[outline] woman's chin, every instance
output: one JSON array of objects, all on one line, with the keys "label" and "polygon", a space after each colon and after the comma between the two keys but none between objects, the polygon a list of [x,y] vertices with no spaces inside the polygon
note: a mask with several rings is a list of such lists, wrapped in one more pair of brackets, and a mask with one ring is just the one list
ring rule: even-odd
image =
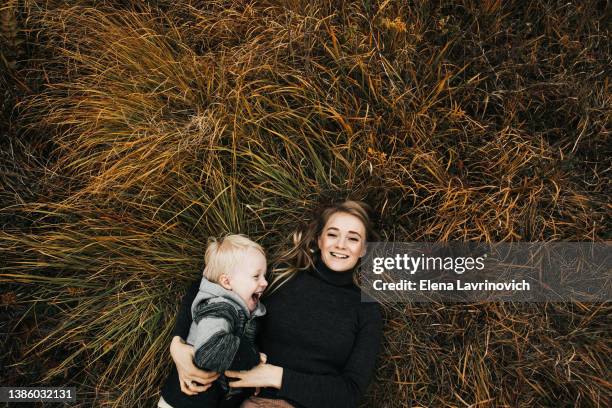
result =
[{"label": "woman's chin", "polygon": [[350,270],[355,266],[356,262],[352,262],[351,260],[344,260],[332,258],[333,259],[324,260],[324,264],[325,263],[327,267],[336,272],[345,272]]}]

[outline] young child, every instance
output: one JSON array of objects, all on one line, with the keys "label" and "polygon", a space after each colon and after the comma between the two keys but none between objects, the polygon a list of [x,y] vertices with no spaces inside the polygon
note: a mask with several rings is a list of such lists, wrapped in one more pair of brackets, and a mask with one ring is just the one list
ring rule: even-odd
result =
[{"label": "young child", "polygon": [[[267,286],[265,276],[267,264],[263,248],[243,235],[229,235],[220,239],[211,239],[207,248],[205,256],[206,265],[199,289],[191,308],[193,320],[186,342],[194,347],[195,355],[194,364],[204,370],[222,373],[226,370],[248,370],[260,363],[264,358],[256,349],[254,342],[256,331],[256,318],[265,315],[266,309],[258,300]],[[172,408],[195,407],[201,408],[216,407],[228,394],[229,388],[225,377],[221,375],[208,390],[192,396],[181,392],[176,367],[162,389],[158,408]]]}]

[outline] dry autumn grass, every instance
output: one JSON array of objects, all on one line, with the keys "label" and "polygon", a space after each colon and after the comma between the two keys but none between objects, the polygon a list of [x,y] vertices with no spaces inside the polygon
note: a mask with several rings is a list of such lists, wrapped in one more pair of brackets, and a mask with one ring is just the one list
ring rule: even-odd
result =
[{"label": "dry autumn grass", "polygon": [[[1,130],[0,193],[0,261],[3,385],[49,384],[78,386],[80,406],[130,407],[151,406],[171,361],[167,349],[175,311],[185,286],[200,273],[206,237],[229,231],[248,233],[274,252],[286,245],[288,234],[325,203],[349,197],[372,203],[384,238],[399,241],[601,241],[610,239],[610,62],[609,2],[393,1],[150,1],[52,1],[20,0],[0,5]],[[363,405],[367,407],[455,407],[610,406],[611,306],[606,304],[400,305],[386,310],[386,334],[376,376]]]}]

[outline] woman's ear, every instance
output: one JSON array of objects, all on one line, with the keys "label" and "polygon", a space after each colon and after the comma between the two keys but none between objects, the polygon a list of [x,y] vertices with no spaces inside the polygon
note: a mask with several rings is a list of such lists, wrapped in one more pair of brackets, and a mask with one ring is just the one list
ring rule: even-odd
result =
[{"label": "woman's ear", "polygon": [[229,276],[225,274],[222,274],[219,279],[218,283],[224,288],[228,290],[232,290],[229,278]]}]

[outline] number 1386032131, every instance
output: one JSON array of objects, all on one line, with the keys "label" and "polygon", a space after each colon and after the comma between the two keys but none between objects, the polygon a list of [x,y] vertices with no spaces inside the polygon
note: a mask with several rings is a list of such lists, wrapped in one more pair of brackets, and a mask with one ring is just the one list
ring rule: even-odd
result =
[{"label": "number 1386032131", "polygon": [[76,387],[0,387],[0,402],[76,402]]}]

